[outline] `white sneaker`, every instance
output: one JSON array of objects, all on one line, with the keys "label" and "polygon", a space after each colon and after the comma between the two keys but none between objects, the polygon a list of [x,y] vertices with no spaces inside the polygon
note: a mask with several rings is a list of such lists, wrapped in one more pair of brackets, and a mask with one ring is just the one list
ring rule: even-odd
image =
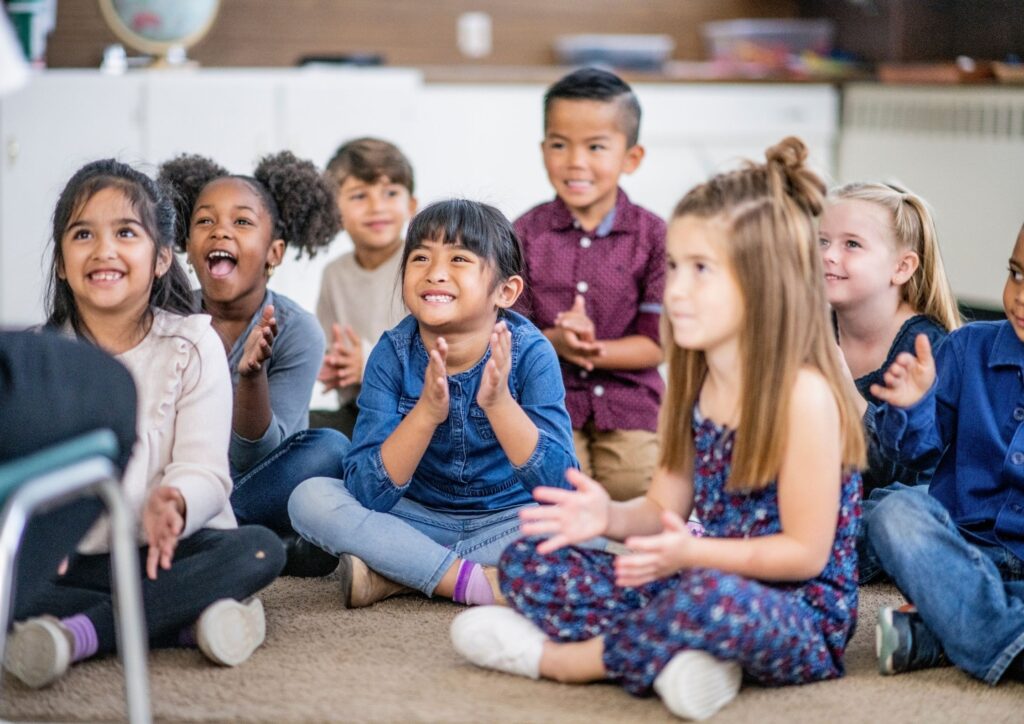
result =
[{"label": "white sneaker", "polygon": [[7,671],[31,688],[40,688],[48,685],[62,677],[69,667],[72,655],[73,635],[57,619],[48,616],[29,619],[22,623],[16,623],[8,640],[4,665]]},{"label": "white sneaker", "polygon": [[548,637],[524,616],[505,606],[492,605],[474,607],[458,615],[451,624],[451,637],[453,645],[457,652],[476,665],[538,680],[543,646]]},{"label": "white sneaker", "polygon": [[245,603],[226,598],[215,602],[204,610],[196,624],[196,637],[199,648],[212,661],[223,666],[236,666],[246,661],[265,639],[265,616],[260,598],[249,598]]},{"label": "white sneaker", "polygon": [[682,719],[703,720],[711,716],[735,698],[741,686],[742,670],[737,663],[718,660],[706,652],[698,650],[686,650],[675,655],[657,677],[652,686],[671,712]]}]

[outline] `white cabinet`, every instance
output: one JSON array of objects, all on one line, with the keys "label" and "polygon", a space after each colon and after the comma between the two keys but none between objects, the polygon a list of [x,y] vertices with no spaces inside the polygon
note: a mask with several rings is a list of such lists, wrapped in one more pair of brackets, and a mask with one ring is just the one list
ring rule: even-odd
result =
[{"label": "white cabinet", "polygon": [[51,232],[50,224],[57,197],[70,176],[84,163],[99,158],[114,156],[131,162],[144,159],[141,115],[142,85],[138,77],[121,78],[117,84],[93,72],[69,71],[68,73],[35,75],[28,86],[0,101],[0,131],[3,147],[0,181],[0,325],[23,325],[43,321],[43,279],[49,260],[47,246]]},{"label": "white cabinet", "polygon": [[[544,173],[539,146],[542,135],[542,84],[424,83],[420,72],[409,69],[310,69],[145,71],[112,78],[92,71],[49,71],[35,77],[29,87],[0,101],[0,126],[4,156],[0,171],[0,325],[24,325],[41,321],[48,228],[57,194],[72,173],[87,161],[112,155],[154,173],[158,163],[182,152],[206,154],[234,173],[250,174],[258,156],[286,148],[323,166],[342,141],[367,134],[394,141],[410,156],[415,172],[420,204],[459,195],[492,203],[512,218],[553,195]],[[837,90],[827,85],[638,84],[636,88],[643,110],[641,138],[648,152],[638,172],[622,181],[634,201],[666,216],[688,188],[741,157],[763,158],[764,147],[788,134],[800,135],[809,143],[815,164],[830,174],[836,135]],[[296,261],[290,253],[270,284],[310,309],[315,303],[322,268],[329,259],[351,248],[344,236],[315,260]]]}]

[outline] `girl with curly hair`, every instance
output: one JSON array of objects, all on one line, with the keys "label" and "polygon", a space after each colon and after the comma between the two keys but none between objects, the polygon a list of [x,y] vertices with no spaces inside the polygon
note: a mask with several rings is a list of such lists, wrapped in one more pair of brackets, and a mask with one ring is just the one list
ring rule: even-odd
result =
[{"label": "girl with curly hair", "polygon": [[262,158],[251,176],[232,174],[208,158],[194,155],[180,156],[161,165],[159,180],[176,195],[179,221],[177,247],[184,252],[200,283],[194,299],[196,310],[209,314],[228,357],[234,393],[229,460],[234,489],[230,500],[240,521],[267,525],[284,537],[290,553],[285,575],[326,575],[337,563],[336,559],[305,545],[293,533],[287,514],[287,501],[294,487],[309,476],[338,474],[349,441],[339,433],[323,429],[308,430],[308,405],[326,345],[317,319],[286,296],[272,291],[267,285],[289,246],[311,257],[330,242],[341,224],[333,192],[314,164],[283,152]]}]

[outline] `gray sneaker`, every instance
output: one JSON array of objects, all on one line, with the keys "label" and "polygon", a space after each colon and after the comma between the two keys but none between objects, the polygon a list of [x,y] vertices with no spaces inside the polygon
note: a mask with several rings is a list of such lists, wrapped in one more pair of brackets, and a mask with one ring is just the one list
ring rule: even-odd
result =
[{"label": "gray sneaker", "polygon": [[49,616],[43,616],[16,623],[8,640],[4,664],[5,669],[29,687],[37,689],[48,685],[62,677],[70,665],[73,651],[74,639],[73,634],[56,618]]}]

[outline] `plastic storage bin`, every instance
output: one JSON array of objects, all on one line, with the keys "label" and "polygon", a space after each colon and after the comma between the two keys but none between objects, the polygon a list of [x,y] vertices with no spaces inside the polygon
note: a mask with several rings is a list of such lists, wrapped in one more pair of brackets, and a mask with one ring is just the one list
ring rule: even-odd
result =
[{"label": "plastic storage bin", "polygon": [[660,70],[663,64],[672,54],[675,44],[671,36],[654,34],[583,34],[558,36],[555,41],[555,53],[559,63],[566,65],[604,65],[622,69],[643,70]]},{"label": "plastic storage bin", "polygon": [[701,28],[712,59],[729,63],[758,65],[767,69],[782,69],[787,67],[794,58],[807,51],[811,51],[819,55],[826,55],[831,51],[835,29],[832,21],[825,19],[740,19],[736,20],[706,23]]}]

